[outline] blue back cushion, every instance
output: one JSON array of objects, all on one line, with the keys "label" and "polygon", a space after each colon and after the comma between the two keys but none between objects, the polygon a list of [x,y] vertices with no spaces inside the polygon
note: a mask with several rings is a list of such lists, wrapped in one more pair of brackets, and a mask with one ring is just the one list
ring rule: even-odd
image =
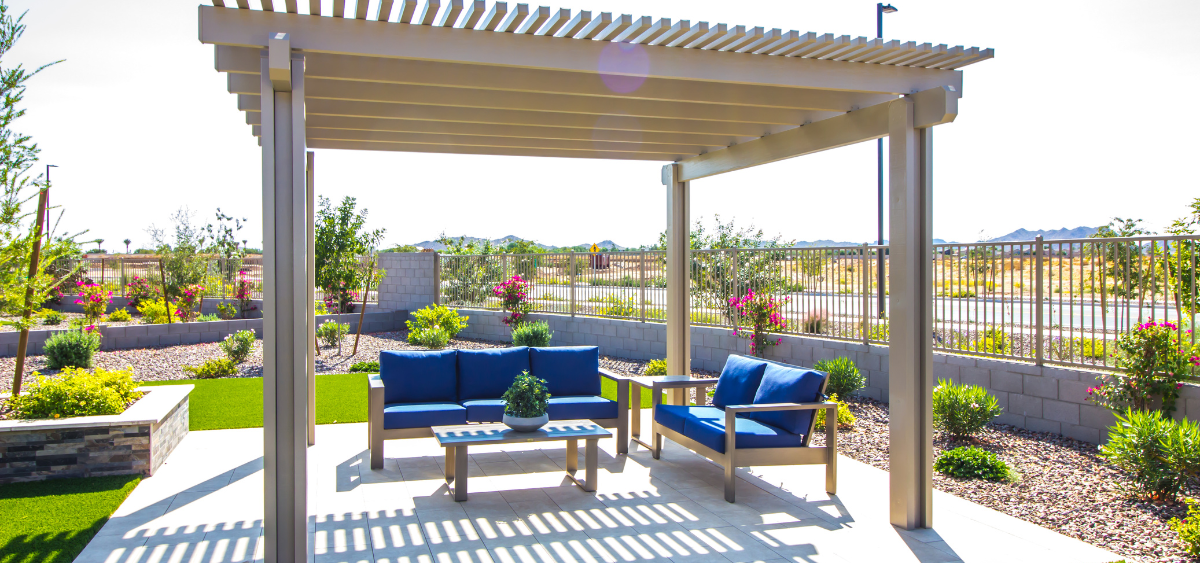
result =
[{"label": "blue back cushion", "polygon": [[[820,401],[820,390],[827,374],[813,370],[784,366],[772,363],[768,364],[753,400],[753,404],[783,403],[807,403]],[[765,423],[795,434],[805,434],[809,432],[811,420],[815,410],[794,410],[792,411],[780,411],[748,413],[741,415]],[[824,415],[825,410],[819,412]]]},{"label": "blue back cushion", "polygon": [[728,405],[738,405],[751,404],[762,379],[767,363],[759,360],[737,355],[730,355],[719,377],[713,397],[713,405],[722,409]]},{"label": "blue back cushion", "polygon": [[532,376],[545,380],[552,396],[573,396],[600,395],[601,389],[599,370],[598,346],[580,347],[529,348],[529,362]]},{"label": "blue back cushion", "polygon": [[443,350],[441,351],[381,351],[380,356],[380,377],[384,385],[385,403],[457,402],[456,350]]},{"label": "blue back cushion", "polygon": [[498,399],[508,390],[516,376],[530,369],[528,347],[522,347],[487,349],[483,350],[459,350],[457,354],[459,401],[475,399]]}]

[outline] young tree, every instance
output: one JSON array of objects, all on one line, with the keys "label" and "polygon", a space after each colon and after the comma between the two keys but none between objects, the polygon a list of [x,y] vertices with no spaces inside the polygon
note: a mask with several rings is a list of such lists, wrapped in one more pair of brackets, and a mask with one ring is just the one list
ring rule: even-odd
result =
[{"label": "young tree", "polygon": [[206,251],[214,254],[221,259],[222,268],[221,272],[225,279],[226,283],[232,283],[241,267],[244,248],[239,248],[237,234],[243,227],[248,220],[247,218],[237,219],[222,212],[220,208],[216,209],[216,226],[210,223],[204,227],[207,239],[212,242]]},{"label": "young tree", "polygon": [[[1177,309],[1184,312],[1190,318],[1200,313],[1200,290],[1197,286],[1198,282],[1196,268],[1200,260],[1200,245],[1194,240],[1178,240],[1171,243],[1176,247],[1166,252],[1169,281]],[[1179,236],[1194,235],[1200,227],[1200,197],[1196,197],[1189,206],[1189,215],[1174,221],[1166,230],[1170,235]]]},{"label": "young tree", "polygon": [[172,245],[164,229],[152,225],[146,230],[156,246],[156,252],[160,257],[165,278],[157,280],[163,289],[165,299],[169,301],[182,295],[187,285],[202,284],[207,276],[209,263],[207,257],[202,254],[206,249],[207,240],[205,229],[192,223],[193,213],[185,206],[179,209],[172,216],[174,235]]},{"label": "young tree", "polygon": [[[366,281],[368,268],[363,264],[363,257],[373,252],[383,238],[386,229],[364,230],[368,212],[366,208],[356,213],[356,199],[347,195],[336,208],[327,197],[320,197],[315,226],[315,241],[316,283],[326,294],[326,307],[337,313],[352,312],[356,289],[361,288]],[[382,272],[377,270],[374,276],[377,280],[382,277]]]}]

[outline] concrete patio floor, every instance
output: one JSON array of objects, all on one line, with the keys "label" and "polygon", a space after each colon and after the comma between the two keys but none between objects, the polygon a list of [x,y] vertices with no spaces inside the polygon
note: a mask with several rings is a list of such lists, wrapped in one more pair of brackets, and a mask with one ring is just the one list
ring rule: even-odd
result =
[{"label": "concrete patio floor", "polygon": [[[656,462],[644,448],[632,448],[629,456],[614,456],[614,440],[601,440],[599,490],[587,494],[566,479],[563,443],[471,448],[469,502],[454,503],[442,478],[443,452],[432,439],[388,441],[384,470],[369,470],[365,424],[319,425],[316,445],[309,450],[309,527],[313,562],[456,563],[778,562],[991,561],[1108,563],[1120,556],[944,493],[935,492],[935,530],[901,531],[887,523],[887,473],[844,457],[839,458],[839,494],[832,498],[823,491],[823,467],[768,467],[739,470],[738,503],[730,505],[722,499],[722,469],[672,443]],[[262,559],[262,429],[191,432],[154,477],[144,479],[77,559],[77,563],[232,562]]]}]

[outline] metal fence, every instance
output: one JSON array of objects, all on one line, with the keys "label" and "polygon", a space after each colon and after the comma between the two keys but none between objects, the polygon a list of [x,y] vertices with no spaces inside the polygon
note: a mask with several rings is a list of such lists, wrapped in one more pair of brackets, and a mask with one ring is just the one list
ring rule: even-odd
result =
[{"label": "metal fence", "polygon": [[[1110,368],[1115,337],[1150,319],[1178,324],[1185,345],[1196,346],[1194,327],[1198,300],[1195,272],[1200,236],[1157,236],[933,245],[933,343],[937,351],[1030,361],[1041,364]],[[734,327],[738,320],[728,301],[751,290],[784,299],[783,313],[789,324],[783,332],[865,343],[888,342],[887,246],[862,245],[850,247],[692,250],[690,317],[694,325]],[[500,300],[491,289],[516,273],[531,281],[530,301],[537,312],[661,322],[665,319],[666,289],[665,251],[476,255],[439,255],[438,265],[439,301],[447,306],[500,309]],[[878,268],[883,266],[885,285],[880,293]]]}]

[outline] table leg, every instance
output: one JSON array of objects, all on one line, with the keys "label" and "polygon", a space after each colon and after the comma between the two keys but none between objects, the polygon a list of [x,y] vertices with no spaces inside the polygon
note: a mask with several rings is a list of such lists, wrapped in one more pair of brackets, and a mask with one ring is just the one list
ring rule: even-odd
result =
[{"label": "table leg", "polygon": [[467,446],[455,446],[454,461],[455,469],[454,500],[458,502],[466,501],[468,498],[468,450]]},{"label": "table leg", "polygon": [[635,441],[640,437],[641,421],[642,396],[641,392],[642,388],[637,385],[631,385],[633,397],[631,417],[632,423],[631,434]]},{"label": "table leg", "polygon": [[445,459],[444,463],[445,477],[447,483],[452,484],[455,479],[456,471],[455,462],[456,464],[455,447],[451,446],[445,446]]},{"label": "table leg", "polygon": [[566,472],[574,476],[578,468],[578,441],[574,439],[566,440]]},{"label": "table leg", "polygon": [[585,482],[583,487],[584,491],[593,492],[597,489],[598,473],[598,439],[587,439],[585,449]]}]

